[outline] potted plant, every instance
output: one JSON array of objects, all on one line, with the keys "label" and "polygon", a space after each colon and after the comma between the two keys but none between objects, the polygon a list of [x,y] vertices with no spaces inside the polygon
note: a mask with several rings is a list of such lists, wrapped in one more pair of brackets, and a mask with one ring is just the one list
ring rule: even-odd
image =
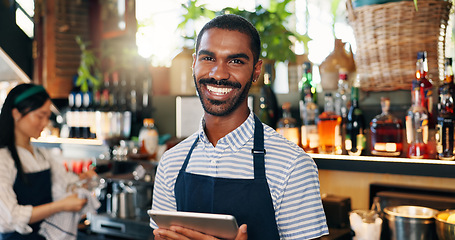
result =
[{"label": "potted plant", "polygon": [[76,36],[76,41],[80,47],[81,53],[81,57],[80,64],[78,68],[77,78],[76,82],[76,86],[80,86],[81,92],[88,92],[90,86],[97,88],[100,84],[100,79],[99,81],[101,75],[100,71],[98,67],[98,59],[95,55],[91,50],[87,49],[87,45],[80,36]]},{"label": "potted plant", "polygon": [[[269,9],[265,9],[261,4],[256,7],[254,12],[229,7],[225,8],[218,12],[213,11],[206,8],[205,5],[197,5],[197,0],[190,0],[188,5],[183,5],[183,6],[187,13],[183,14],[184,20],[179,24],[179,28],[183,29],[191,22],[198,19],[202,16],[209,18],[213,18],[217,15],[225,14],[229,13],[239,15],[249,20],[256,28],[260,34],[262,45],[262,50],[261,57],[270,60],[284,62],[288,60],[292,61],[295,60],[295,55],[292,49],[293,43],[295,41],[304,41],[305,37],[293,31],[289,30],[286,26],[287,18],[293,14],[289,12],[286,9],[287,4],[294,0],[286,0],[279,2],[276,0],[271,0]],[[196,31],[192,36],[185,36],[185,38],[194,40],[196,37]]]}]

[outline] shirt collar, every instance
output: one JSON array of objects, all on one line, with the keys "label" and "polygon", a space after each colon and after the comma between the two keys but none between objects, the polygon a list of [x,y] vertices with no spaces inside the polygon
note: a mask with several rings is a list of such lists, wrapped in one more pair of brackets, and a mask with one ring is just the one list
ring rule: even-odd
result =
[{"label": "shirt collar", "polygon": [[[238,127],[234,130],[219,140],[218,143],[227,143],[231,149],[235,151],[239,149],[243,146],[253,137],[254,131],[254,114],[251,110],[248,118]],[[208,144],[208,139],[205,133],[204,129],[205,121],[203,117],[200,122],[199,127],[198,134],[201,141]]]}]

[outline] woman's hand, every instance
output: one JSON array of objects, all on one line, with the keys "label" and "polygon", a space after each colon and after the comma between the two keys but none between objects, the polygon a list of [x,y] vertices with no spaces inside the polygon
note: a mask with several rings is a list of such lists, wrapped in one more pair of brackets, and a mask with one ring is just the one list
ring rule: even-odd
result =
[{"label": "woman's hand", "polygon": [[84,199],[78,198],[76,193],[74,193],[56,202],[62,206],[62,211],[68,211],[77,212],[81,210],[83,208],[87,201],[87,199]]},{"label": "woman's hand", "polygon": [[81,173],[80,175],[79,173],[79,179],[83,180],[84,179],[89,179],[93,177],[97,176],[97,174],[93,168],[91,168],[86,171]]},{"label": "woman's hand", "polygon": [[[172,239],[177,240],[187,240],[191,239],[206,240],[216,240],[217,238],[189,229],[177,226],[171,226],[170,229],[155,229],[153,232],[155,236],[155,240],[168,240]],[[247,232],[247,226],[248,225],[244,224],[240,226],[235,240],[244,240],[248,239]]]}]

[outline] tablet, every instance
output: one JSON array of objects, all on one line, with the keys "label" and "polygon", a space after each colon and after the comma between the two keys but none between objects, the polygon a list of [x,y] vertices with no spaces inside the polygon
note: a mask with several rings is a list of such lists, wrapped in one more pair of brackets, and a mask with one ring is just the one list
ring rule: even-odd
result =
[{"label": "tablet", "polygon": [[170,211],[166,211],[148,210],[148,213],[152,220],[157,224],[159,228],[169,229],[170,225],[179,226],[191,229],[210,235],[220,238],[234,239],[236,237],[238,229],[238,225],[234,216],[230,215],[220,214],[202,213],[190,212]]}]

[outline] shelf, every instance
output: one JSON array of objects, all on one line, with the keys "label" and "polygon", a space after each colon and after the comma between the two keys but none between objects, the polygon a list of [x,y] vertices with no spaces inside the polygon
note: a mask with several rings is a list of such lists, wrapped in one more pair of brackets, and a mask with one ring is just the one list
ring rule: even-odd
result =
[{"label": "shelf", "polygon": [[357,156],[341,155],[313,154],[309,154],[315,161],[319,169],[324,170],[334,170],[359,172],[380,173],[405,175],[424,176],[438,177],[455,178],[455,161],[451,161],[428,159],[415,159],[392,157]]}]

